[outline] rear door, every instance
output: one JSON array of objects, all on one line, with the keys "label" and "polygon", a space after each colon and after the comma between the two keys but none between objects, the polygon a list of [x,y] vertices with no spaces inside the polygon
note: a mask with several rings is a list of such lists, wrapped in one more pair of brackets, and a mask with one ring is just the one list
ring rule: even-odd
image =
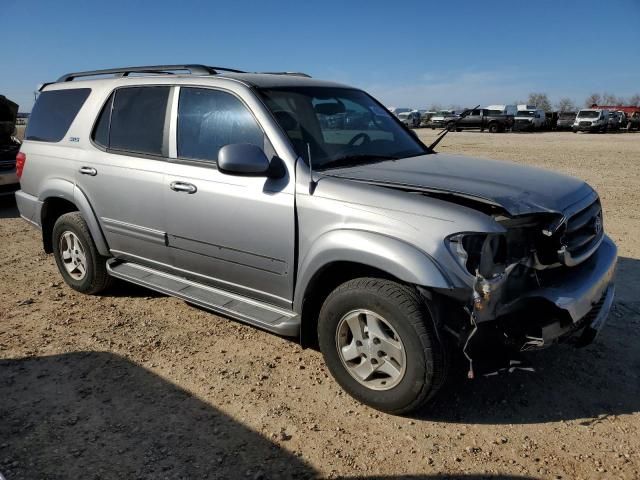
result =
[{"label": "rear door", "polygon": [[110,249],[115,256],[159,268],[168,267],[168,256],[166,244],[166,214],[163,204],[164,200],[163,191],[164,170],[167,158],[167,109],[171,92],[171,86],[138,86],[120,88],[111,93],[102,110],[92,133],[92,143],[96,148],[80,160],[76,177],[77,185],[87,196],[98,217]]},{"label": "rear door", "polygon": [[210,88],[180,87],[174,102],[176,139],[176,159],[168,164],[164,187],[169,251],[174,268],[185,276],[230,291],[285,307],[289,306],[292,298],[295,244],[294,187],[291,173],[279,179],[271,179],[264,176],[238,176],[221,173],[216,166],[219,149],[227,144],[248,143],[261,147],[272,161],[278,161],[272,146],[260,125],[243,100],[229,91]]}]

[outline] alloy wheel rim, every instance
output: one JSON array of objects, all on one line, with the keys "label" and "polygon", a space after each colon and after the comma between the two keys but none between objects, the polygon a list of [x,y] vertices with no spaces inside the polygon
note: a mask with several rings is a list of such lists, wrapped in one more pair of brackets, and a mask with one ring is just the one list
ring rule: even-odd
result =
[{"label": "alloy wheel rim", "polygon": [[362,385],[373,390],[388,390],[396,386],[404,377],[406,370],[406,355],[404,345],[396,330],[380,315],[372,311],[364,309],[357,309],[349,312],[340,319],[336,331],[336,347],[343,366],[352,377]]},{"label": "alloy wheel rim", "polygon": [[66,231],[61,234],[59,245],[59,249],[64,267],[68,274],[75,280],[81,280],[86,276],[87,266],[87,261],[84,248],[80,240],[74,232]]}]

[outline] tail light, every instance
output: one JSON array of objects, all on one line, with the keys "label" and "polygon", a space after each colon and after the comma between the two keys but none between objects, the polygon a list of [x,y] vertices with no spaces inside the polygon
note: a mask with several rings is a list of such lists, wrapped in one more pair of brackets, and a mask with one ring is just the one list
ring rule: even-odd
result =
[{"label": "tail light", "polygon": [[19,152],[16,156],[16,174],[19,180],[21,178],[26,161],[26,156],[23,152]]}]

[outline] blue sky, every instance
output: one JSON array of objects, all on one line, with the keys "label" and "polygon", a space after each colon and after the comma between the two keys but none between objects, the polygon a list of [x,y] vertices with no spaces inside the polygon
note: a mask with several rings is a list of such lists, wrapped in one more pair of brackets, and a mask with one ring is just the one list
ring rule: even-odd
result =
[{"label": "blue sky", "polygon": [[0,93],[19,102],[22,111],[30,111],[36,84],[53,80],[65,72],[119,66],[166,63],[202,63],[251,70],[301,70],[317,77],[344,82],[370,91],[387,105],[422,107],[437,103],[467,105],[524,101],[530,91],[547,92],[553,102],[566,95],[580,104],[589,93],[605,91],[627,97],[640,92],[640,0],[545,0],[369,1],[243,1],[223,2],[187,0],[173,1],[102,0],[60,1],[2,0],[1,17],[4,39],[12,39],[13,44],[0,63]]}]

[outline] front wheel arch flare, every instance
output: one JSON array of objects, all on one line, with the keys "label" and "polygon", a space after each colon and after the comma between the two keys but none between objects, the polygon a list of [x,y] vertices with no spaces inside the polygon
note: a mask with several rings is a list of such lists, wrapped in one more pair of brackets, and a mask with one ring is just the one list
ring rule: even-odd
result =
[{"label": "front wheel arch flare", "polygon": [[403,241],[380,234],[366,231],[344,229],[329,231],[316,240],[300,263],[299,276],[294,295],[294,310],[300,313],[309,286],[317,275],[328,265],[338,262],[347,262],[377,269],[405,283],[436,288],[449,289],[454,285],[440,266],[426,253]]}]

